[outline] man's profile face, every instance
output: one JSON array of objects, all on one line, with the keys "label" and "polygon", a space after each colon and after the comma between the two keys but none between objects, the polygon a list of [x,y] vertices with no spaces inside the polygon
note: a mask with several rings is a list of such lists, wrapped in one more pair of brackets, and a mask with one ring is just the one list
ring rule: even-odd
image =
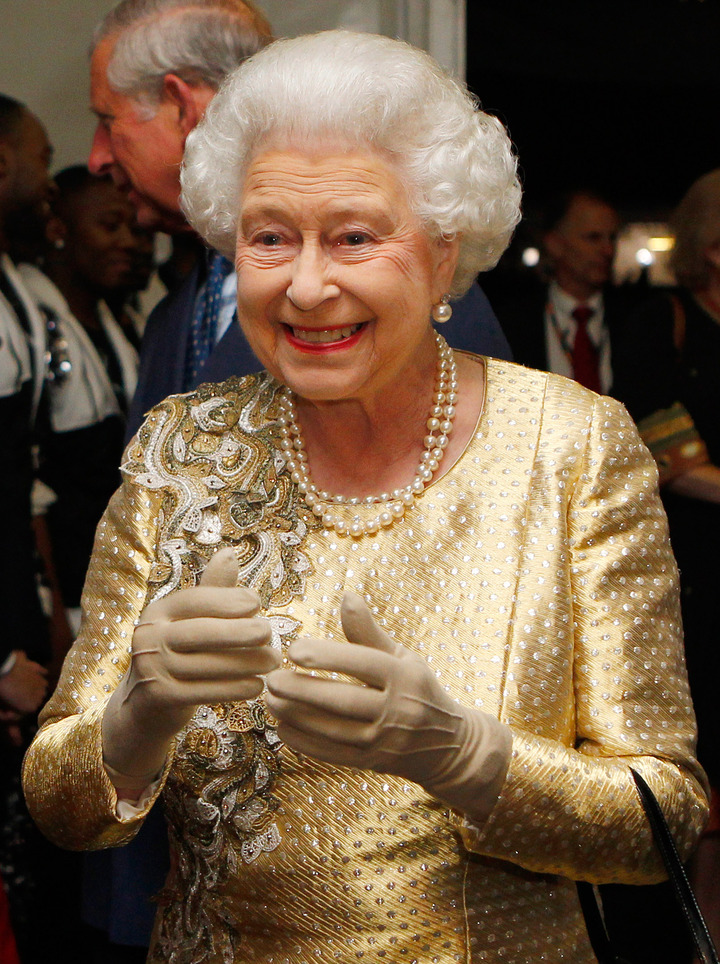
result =
[{"label": "man's profile face", "polygon": [[610,279],[616,248],[619,220],[615,210],[598,199],[579,194],[572,202],[563,220],[546,238],[547,249],[553,260],[556,279],[560,285],[578,298],[585,298],[600,290]]},{"label": "man's profile face", "polygon": [[172,232],[188,228],[180,207],[180,169],[184,147],[184,136],[178,121],[177,110],[172,103],[161,102],[151,115],[147,107],[130,96],[113,91],[107,80],[107,69],[113,50],[116,38],[110,35],[100,42],[94,52],[91,63],[91,103],[98,120],[88,164],[95,175],[110,174],[116,185],[126,192],[137,211],[138,223],[144,227]]},{"label": "man's profile face", "polygon": [[10,168],[10,176],[8,198],[11,208],[18,211],[32,209],[40,205],[46,205],[51,195],[52,187],[49,171],[53,150],[44,127],[32,113],[25,109],[19,122],[17,130],[9,142]]}]

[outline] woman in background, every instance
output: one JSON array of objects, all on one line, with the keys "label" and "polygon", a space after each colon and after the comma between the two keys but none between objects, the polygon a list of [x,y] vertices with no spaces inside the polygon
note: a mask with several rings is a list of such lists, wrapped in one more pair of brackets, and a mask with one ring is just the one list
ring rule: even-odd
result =
[{"label": "woman in background", "polygon": [[670,259],[679,287],[650,299],[627,323],[627,346],[620,360],[618,395],[626,404],[658,464],[663,501],[668,515],[672,544],[681,574],[681,597],[688,673],[698,722],[698,755],[713,787],[710,822],[702,838],[695,863],[696,892],[716,942],[720,942],[720,714],[717,696],[720,685],[720,648],[717,644],[720,522],[720,278],[720,168],[701,176],[688,190],[670,219],[675,242]]},{"label": "woman in background", "polygon": [[43,227],[46,237],[42,268],[25,263],[20,269],[23,280],[48,320],[51,383],[49,388],[50,432],[42,448],[41,477],[57,496],[47,511],[52,550],[64,603],[77,633],[80,597],[97,524],[120,479],[118,469],[123,447],[125,415],[136,384],[138,356],[103,299],[126,288],[133,271],[136,241],[133,206],[109,178],[94,178],[83,165],[62,170],[55,178],[57,186],[50,222]]}]

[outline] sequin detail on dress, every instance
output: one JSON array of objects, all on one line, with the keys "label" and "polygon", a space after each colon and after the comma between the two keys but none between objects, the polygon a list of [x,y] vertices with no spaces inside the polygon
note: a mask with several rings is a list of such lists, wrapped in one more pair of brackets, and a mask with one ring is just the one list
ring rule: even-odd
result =
[{"label": "sequin detail on dress", "polygon": [[231,379],[218,395],[218,386],[204,385],[190,396],[172,396],[152,411],[122,467],[123,473],[150,490],[162,490],[163,497],[156,558],[150,574],[149,603],[193,584],[216,548],[231,544],[236,550],[240,567],[238,583],[256,589],[265,607],[283,605],[304,592],[305,577],[311,566],[299,549],[308,530],[319,525],[310,512],[299,507],[278,443],[276,384],[269,376],[255,376],[243,380]]},{"label": "sequin detail on dress", "polygon": [[242,863],[251,864],[262,853],[270,853],[281,844],[281,832],[274,817],[278,804],[271,792],[279,770],[277,732],[268,722],[262,703],[257,701],[247,704],[226,704],[218,707],[200,706],[177,742],[175,765],[164,792],[171,844],[176,856],[176,871],[171,884],[159,897],[159,903],[167,905],[154,949],[153,960],[189,964],[209,960],[233,961],[240,937],[224,909],[223,882],[242,873]]},{"label": "sequin detail on dress", "polygon": [[[151,601],[193,584],[218,545],[233,545],[239,559],[239,583],[257,590],[270,619],[273,645],[280,651],[297,632],[300,623],[284,615],[272,615],[272,608],[303,594],[309,563],[300,550],[309,525],[298,513],[294,489],[287,476],[284,456],[277,454],[277,429],[273,414],[276,387],[268,377],[227,383],[221,396],[213,386],[203,386],[193,395],[170,398],[153,413],[140,434],[140,444],[131,448],[122,471],[149,489],[162,489],[163,498],[156,559],[150,573]],[[174,765],[165,788],[165,808],[176,855],[176,874],[158,901],[167,906],[154,950],[154,961],[192,962],[212,959],[232,961],[239,938],[223,910],[222,882],[237,875],[240,867],[279,847],[282,834],[274,815],[279,805],[273,791],[280,767],[278,751],[281,741],[260,700],[246,703],[200,706],[177,740]],[[177,901],[178,890],[187,895],[185,902]]]}]

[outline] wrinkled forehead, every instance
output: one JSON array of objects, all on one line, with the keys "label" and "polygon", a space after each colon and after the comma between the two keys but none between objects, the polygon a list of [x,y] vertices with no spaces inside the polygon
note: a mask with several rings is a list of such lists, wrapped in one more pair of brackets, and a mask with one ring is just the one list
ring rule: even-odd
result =
[{"label": "wrinkled forehead", "polygon": [[116,103],[133,103],[134,100],[131,95],[121,93],[111,86],[109,78],[109,72],[117,43],[122,32],[117,31],[102,38],[92,52],[90,64],[90,91],[93,110],[102,111],[109,101]]},{"label": "wrinkled forehead", "polygon": [[91,93],[101,89],[107,85],[107,72],[109,63],[112,56],[117,38],[118,34],[112,34],[102,38],[95,47],[92,52],[90,62],[90,71]]},{"label": "wrinkled forehead", "polygon": [[240,179],[241,188],[240,197],[245,196],[249,188],[264,179],[270,184],[274,174],[285,175],[296,182],[300,190],[344,184],[345,190],[375,188],[413,205],[412,185],[399,157],[389,151],[366,142],[331,133],[300,137],[292,133],[275,131],[259,140],[249,154]]}]

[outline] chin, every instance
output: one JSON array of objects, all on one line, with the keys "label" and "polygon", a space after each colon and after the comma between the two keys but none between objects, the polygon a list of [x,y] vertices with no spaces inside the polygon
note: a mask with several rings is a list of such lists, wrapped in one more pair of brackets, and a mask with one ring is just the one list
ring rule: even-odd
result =
[{"label": "chin", "polygon": [[313,402],[332,402],[360,396],[363,392],[354,379],[349,378],[341,373],[337,373],[334,377],[328,373],[321,373],[316,370],[302,374],[293,371],[287,378],[282,375],[276,377],[298,397]]},{"label": "chin", "polygon": [[140,226],[148,230],[161,231],[168,233],[175,233],[180,230],[189,231],[190,229],[184,217],[179,209],[175,212],[165,210],[157,206],[152,202],[131,191],[129,197],[135,207],[137,221]]}]

